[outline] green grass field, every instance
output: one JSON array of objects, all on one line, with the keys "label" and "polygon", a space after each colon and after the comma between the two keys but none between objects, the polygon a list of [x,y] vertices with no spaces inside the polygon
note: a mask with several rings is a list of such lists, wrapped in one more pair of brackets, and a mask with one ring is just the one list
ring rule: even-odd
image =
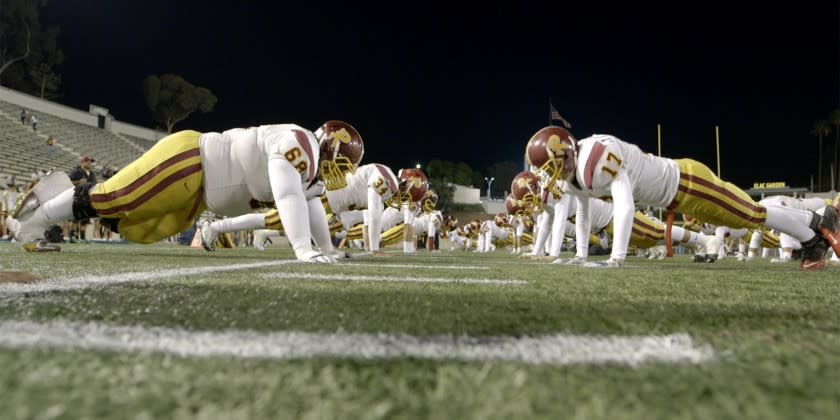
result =
[{"label": "green grass field", "polygon": [[61,254],[26,254],[14,244],[0,242],[0,268],[34,271],[48,280],[33,284],[0,284],[0,418],[294,418],[321,419],[430,418],[673,419],[677,418],[840,419],[840,267],[827,267],[823,272],[798,272],[798,263],[738,262],[731,258],[712,264],[694,264],[687,255],[656,262],[631,256],[623,269],[586,269],[518,259],[502,249],[490,254],[449,252],[353,258],[331,266],[294,263],[289,248],[203,250],[174,245],[65,245]]}]

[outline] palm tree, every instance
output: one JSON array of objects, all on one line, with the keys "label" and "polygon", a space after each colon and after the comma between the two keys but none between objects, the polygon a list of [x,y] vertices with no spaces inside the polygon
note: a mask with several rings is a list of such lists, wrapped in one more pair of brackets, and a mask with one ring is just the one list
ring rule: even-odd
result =
[{"label": "palm tree", "polygon": [[[831,125],[835,126],[835,134],[834,157],[834,163],[833,167],[834,171],[838,170],[837,160],[838,158],[838,153],[840,153],[840,109],[836,109],[831,111],[828,117],[828,121]],[[834,190],[835,189],[835,185],[831,185],[831,189]],[[831,174],[833,180],[836,172]]]},{"label": "palm tree", "polygon": [[823,137],[831,133],[831,124],[826,120],[819,120],[815,122],[810,134],[819,137],[819,155],[818,164],[817,187],[818,191],[823,191],[823,178],[822,165],[823,157],[822,159],[823,145]]}]

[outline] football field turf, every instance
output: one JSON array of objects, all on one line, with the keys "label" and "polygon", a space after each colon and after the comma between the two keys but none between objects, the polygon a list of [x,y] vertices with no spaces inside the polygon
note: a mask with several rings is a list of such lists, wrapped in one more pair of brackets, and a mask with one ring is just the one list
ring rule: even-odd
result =
[{"label": "football field turf", "polygon": [[0,418],[361,418],[532,418],[571,419],[734,418],[743,419],[840,418],[840,267],[830,266],[820,272],[798,272],[798,263],[738,262],[731,257],[713,264],[696,264],[684,255],[657,262],[630,256],[622,269],[578,268],[518,259],[502,249],[490,254],[448,252],[376,257],[362,255],[331,265],[296,263],[286,247],[221,249],[213,253],[177,245],[64,244],[62,253],[24,254],[16,244],[0,243],[0,268],[30,270],[47,279],[31,284],[0,284]]}]

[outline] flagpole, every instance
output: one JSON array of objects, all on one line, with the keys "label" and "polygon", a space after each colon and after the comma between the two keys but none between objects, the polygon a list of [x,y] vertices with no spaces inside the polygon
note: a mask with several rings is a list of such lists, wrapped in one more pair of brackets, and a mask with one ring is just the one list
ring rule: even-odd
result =
[{"label": "flagpole", "polygon": [[717,175],[719,179],[721,177],[720,162],[720,157],[719,136],[719,128],[716,124],[715,128],[716,144],[717,166]]},{"label": "flagpole", "polygon": [[549,116],[549,121],[548,126],[551,126],[552,124],[552,115],[551,111],[552,105],[551,97],[549,97],[549,111],[550,109]]},{"label": "flagpole", "polygon": [[[661,124],[657,122],[657,132],[658,152],[658,156],[660,157],[662,156],[661,149]],[[659,219],[661,222],[662,218],[662,209],[660,206],[659,211]]]}]

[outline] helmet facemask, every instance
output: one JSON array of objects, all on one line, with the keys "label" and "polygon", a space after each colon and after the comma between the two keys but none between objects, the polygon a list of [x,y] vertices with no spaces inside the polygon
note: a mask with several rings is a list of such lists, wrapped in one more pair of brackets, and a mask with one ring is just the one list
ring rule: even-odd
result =
[{"label": "helmet facemask", "polygon": [[519,200],[520,205],[529,210],[526,211],[530,214],[533,213],[538,213],[542,212],[544,208],[544,204],[541,198],[530,192],[525,194],[521,200]]},{"label": "helmet facemask", "polygon": [[564,167],[564,159],[561,157],[549,159],[539,168],[537,173],[541,181],[541,186],[543,189],[555,194],[562,194],[562,191],[560,190],[558,181],[563,180],[561,177]]},{"label": "helmet facemask", "polygon": [[433,200],[429,199],[425,199],[423,202],[423,208],[424,212],[429,213],[433,212],[435,210],[436,204]]},{"label": "helmet facemask", "polygon": [[347,186],[346,173],[355,173],[356,167],[349,159],[343,156],[339,156],[332,160],[322,160],[320,163],[320,169],[319,173],[321,178],[324,182],[327,190],[331,191],[343,188]]},{"label": "helmet facemask", "polygon": [[408,204],[411,211],[416,210],[417,206],[413,201],[410,193],[405,191],[398,191],[384,203],[388,206],[400,210],[403,204]]}]

